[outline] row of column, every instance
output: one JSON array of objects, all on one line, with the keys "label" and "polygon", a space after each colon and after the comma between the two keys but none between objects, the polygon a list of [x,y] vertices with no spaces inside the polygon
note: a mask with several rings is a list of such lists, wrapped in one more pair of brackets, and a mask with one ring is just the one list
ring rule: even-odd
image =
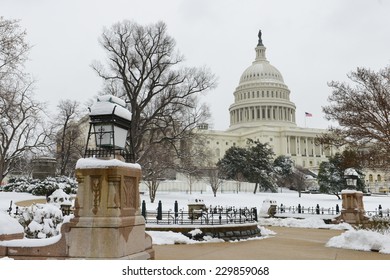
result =
[{"label": "row of column", "polygon": [[270,120],[295,122],[295,110],[291,108],[279,106],[254,106],[252,107],[248,107],[236,109],[230,111],[231,124],[254,121],[259,120]]},{"label": "row of column", "polygon": [[331,146],[330,149],[325,150],[322,145],[316,146],[314,140],[315,142],[315,137],[305,137],[287,136],[286,139],[286,153],[291,155],[295,155],[319,157],[324,155],[327,156],[333,155],[333,151]]}]

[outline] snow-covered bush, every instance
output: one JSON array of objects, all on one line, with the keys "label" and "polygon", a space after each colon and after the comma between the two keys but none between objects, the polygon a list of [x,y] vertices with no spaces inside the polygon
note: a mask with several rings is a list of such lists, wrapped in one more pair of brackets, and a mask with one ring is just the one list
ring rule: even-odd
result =
[{"label": "snow-covered bush", "polygon": [[48,203],[50,203],[56,205],[57,207],[61,207],[61,205],[72,205],[72,197],[61,189],[56,189],[48,198]]},{"label": "snow-covered bush", "polygon": [[49,177],[44,180],[20,177],[22,178],[11,178],[7,184],[1,187],[1,190],[7,192],[25,192],[30,193],[34,195],[49,195],[53,193],[56,189],[62,189],[65,193],[69,194],[73,194],[77,193],[77,182],[74,178],[70,178],[65,176],[58,177]]},{"label": "snow-covered bush", "polygon": [[60,234],[60,227],[64,221],[64,217],[61,210],[61,205],[67,204],[68,205],[72,205],[72,198],[61,189],[57,189],[53,194],[48,197],[48,204],[34,204],[28,207],[20,207],[17,213],[12,214],[24,228],[26,238],[46,238],[54,236]]},{"label": "snow-covered bush", "polygon": [[21,214],[18,219],[19,223],[23,226],[25,230],[25,234],[27,238],[45,238],[54,236],[59,234],[59,230],[58,225],[62,223],[63,217],[61,210],[56,206],[52,204],[34,204],[22,210]]}]

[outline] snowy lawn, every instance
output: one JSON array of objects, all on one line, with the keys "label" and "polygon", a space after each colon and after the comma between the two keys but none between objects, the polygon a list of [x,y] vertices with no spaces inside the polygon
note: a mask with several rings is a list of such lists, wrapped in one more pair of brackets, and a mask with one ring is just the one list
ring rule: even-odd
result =
[{"label": "snowy lawn", "polygon": [[[177,201],[180,209],[187,211],[187,203],[196,199],[202,199],[208,207],[210,205],[215,206],[256,207],[260,209],[264,200],[268,199],[275,200],[278,205],[282,204],[287,207],[300,205],[306,207],[315,207],[318,203],[320,207],[329,208],[335,208],[337,204],[341,207],[342,201],[337,199],[335,195],[313,194],[303,194],[300,198],[297,193],[285,189],[280,193],[218,193],[215,198],[211,192],[196,193],[192,194],[173,192],[159,192],[154,203],[151,203],[147,194],[141,194],[141,201],[146,200],[147,210],[152,211],[157,209],[158,201],[162,201],[163,211],[173,210],[175,201]],[[326,246],[366,251],[373,250],[377,251],[381,253],[390,254],[390,235],[371,231],[353,229],[349,224],[328,225],[321,219],[325,216],[319,215],[313,215],[301,214],[298,219],[292,217],[284,218],[259,218],[259,225],[263,237],[255,238],[260,240],[266,238],[272,237],[276,233],[266,228],[269,226],[299,227],[308,228],[346,229],[346,231],[340,235],[332,238],[327,242]],[[201,242],[225,242],[218,239],[209,238],[203,241],[196,241],[178,233],[173,232],[147,231],[152,237],[154,245],[171,244],[195,244]],[[39,198],[43,198],[24,193],[16,193],[0,192],[0,212],[4,213],[9,209],[11,199],[14,202]],[[363,200],[366,211],[372,211],[377,210],[380,204],[384,211],[390,208],[390,197],[386,196],[364,196]],[[3,219],[0,220],[0,227],[4,233],[9,226],[9,230],[14,229],[15,225],[11,225],[9,219],[5,219],[3,214]],[[24,241],[18,241],[20,244]],[[15,209],[14,203],[12,208]],[[27,242],[35,242],[31,240]]]}]

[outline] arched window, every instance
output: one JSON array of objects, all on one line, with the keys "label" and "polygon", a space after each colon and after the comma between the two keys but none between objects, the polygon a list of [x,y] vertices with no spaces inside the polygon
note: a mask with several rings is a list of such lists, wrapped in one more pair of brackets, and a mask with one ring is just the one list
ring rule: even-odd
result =
[{"label": "arched window", "polygon": [[377,176],[377,181],[379,182],[383,181],[381,179],[381,175],[379,173]]},{"label": "arched window", "polygon": [[373,175],[371,174],[369,174],[369,182],[373,182]]}]

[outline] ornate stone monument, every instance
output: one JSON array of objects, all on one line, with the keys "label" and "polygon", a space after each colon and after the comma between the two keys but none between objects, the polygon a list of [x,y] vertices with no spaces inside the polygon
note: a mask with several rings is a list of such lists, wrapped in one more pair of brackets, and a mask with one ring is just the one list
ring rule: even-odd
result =
[{"label": "ornate stone monument", "polygon": [[74,217],[69,224],[68,242],[69,250],[69,256],[76,258],[133,259],[150,259],[154,258],[151,239],[145,232],[145,224],[144,219],[140,213],[139,182],[141,175],[141,168],[135,164],[128,164],[115,159],[111,160],[85,159],[79,159],[76,169],[76,174],[79,185],[78,194],[76,199]]},{"label": "ornate stone monument", "polygon": [[122,156],[125,148],[128,129],[131,118],[130,112],[125,108],[126,104],[121,100],[112,96],[99,97],[97,104],[91,108],[90,116],[91,120],[88,139],[94,135],[96,148],[89,149],[87,144],[85,158],[79,159],[76,166],[76,175],[78,183],[78,190],[75,202],[74,216],[69,223],[64,223],[61,229],[61,235],[51,239],[43,245],[37,245],[41,240],[33,241],[29,247],[22,242],[10,240],[0,246],[0,256],[8,256],[15,259],[154,259],[154,252],[151,238],[145,232],[145,221],[140,212],[139,183],[141,176],[141,167],[137,164],[126,163]]},{"label": "ornate stone monument", "polygon": [[363,193],[354,189],[356,188],[357,180],[359,176],[357,172],[352,168],[347,168],[344,173],[344,177],[347,181],[348,189],[341,191],[342,199],[342,206],[341,215],[337,219],[338,222],[344,222],[352,224],[361,224],[367,222],[368,218],[365,215],[363,200]]}]

